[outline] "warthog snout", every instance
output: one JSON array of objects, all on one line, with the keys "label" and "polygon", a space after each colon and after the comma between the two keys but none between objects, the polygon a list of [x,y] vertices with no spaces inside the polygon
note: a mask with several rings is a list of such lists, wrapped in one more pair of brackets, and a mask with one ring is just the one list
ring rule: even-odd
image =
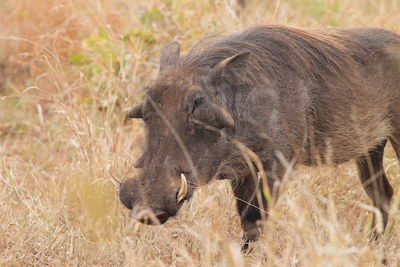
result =
[{"label": "warthog snout", "polygon": [[172,181],[168,183],[161,183],[155,184],[150,182],[151,178],[146,180],[133,178],[124,180],[120,185],[119,196],[121,201],[127,208],[131,210],[130,216],[137,221],[150,225],[156,225],[165,223],[171,216],[175,216],[180,206],[188,196],[188,190],[189,191],[187,179],[185,175],[181,174],[179,179],[164,179]]}]

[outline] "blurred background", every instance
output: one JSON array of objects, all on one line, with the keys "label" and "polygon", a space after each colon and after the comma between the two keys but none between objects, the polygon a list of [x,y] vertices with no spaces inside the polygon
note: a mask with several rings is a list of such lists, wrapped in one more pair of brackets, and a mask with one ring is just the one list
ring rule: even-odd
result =
[{"label": "blurred background", "polygon": [[157,75],[159,53],[162,46],[174,40],[181,42],[184,52],[197,40],[209,34],[228,34],[256,24],[276,24],[299,27],[380,27],[400,33],[400,0],[200,0],[35,0],[1,0],[0,7],[0,266],[33,265],[165,266],[378,266],[385,258],[389,266],[400,266],[400,170],[393,152],[389,147],[386,152],[385,167],[396,192],[388,228],[381,242],[368,243],[372,217],[370,202],[363,191],[353,164],[346,164],[336,168],[300,168],[285,185],[280,200],[272,210],[262,239],[249,256],[240,254],[241,230],[229,184],[225,181],[215,182],[201,189],[190,202],[185,204],[178,216],[161,227],[151,227],[138,224],[129,219],[127,210],[119,203],[117,191],[112,182],[112,177],[122,178],[134,176],[133,161],[140,155],[144,131],[142,121],[125,121],[125,110],[141,101],[144,93],[141,89]]}]

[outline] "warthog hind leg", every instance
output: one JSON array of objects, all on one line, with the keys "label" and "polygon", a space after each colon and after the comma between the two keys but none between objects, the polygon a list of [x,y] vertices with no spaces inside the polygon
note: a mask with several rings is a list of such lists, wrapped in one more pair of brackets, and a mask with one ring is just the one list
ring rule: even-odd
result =
[{"label": "warthog hind leg", "polygon": [[[373,205],[381,212],[381,222],[379,222],[379,216],[374,215],[374,233],[375,239],[384,230],[387,224],[389,207],[393,194],[393,190],[385,174],[383,166],[383,160],[384,148],[387,142],[386,140],[370,151],[369,150],[368,154],[357,159],[357,165],[360,179],[365,190],[370,199],[373,201]],[[378,227],[381,223],[382,227]]]},{"label": "warthog hind leg", "polygon": [[390,139],[392,146],[394,149],[396,153],[397,157],[399,161],[400,164],[400,133],[399,135],[391,138]]}]

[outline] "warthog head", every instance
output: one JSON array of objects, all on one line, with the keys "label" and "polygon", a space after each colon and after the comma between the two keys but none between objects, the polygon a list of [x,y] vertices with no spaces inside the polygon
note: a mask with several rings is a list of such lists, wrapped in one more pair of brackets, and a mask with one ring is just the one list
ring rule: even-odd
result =
[{"label": "warthog head", "polygon": [[144,103],[134,107],[128,113],[129,118],[140,118],[144,120],[147,130],[146,146],[142,156],[135,162],[135,167],[140,169],[137,177],[123,181],[120,186],[120,200],[128,209],[132,210],[132,217],[141,222],[149,224],[165,223],[170,216],[174,216],[184,201],[191,197],[195,188],[199,185],[207,183],[215,176],[229,148],[229,143],[225,137],[227,132],[235,128],[235,123],[231,113],[227,111],[226,104],[218,97],[213,88],[225,71],[238,60],[246,59],[250,53],[242,53],[224,60],[211,67],[204,67],[188,68],[179,63],[180,57],[180,45],[175,42],[166,47],[162,52],[159,77],[146,88],[146,97]]}]

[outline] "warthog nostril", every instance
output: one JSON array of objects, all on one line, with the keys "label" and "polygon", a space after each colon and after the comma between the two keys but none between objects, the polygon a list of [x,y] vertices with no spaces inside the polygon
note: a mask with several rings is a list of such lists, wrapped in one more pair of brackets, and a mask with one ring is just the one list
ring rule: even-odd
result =
[{"label": "warthog nostril", "polygon": [[170,216],[169,213],[161,210],[152,211],[150,208],[144,207],[134,207],[131,213],[131,217],[136,220],[142,223],[149,225],[155,225],[162,224],[166,222]]},{"label": "warthog nostril", "polygon": [[169,218],[170,216],[168,212],[160,211],[156,213],[155,214],[160,224],[164,224]]}]

